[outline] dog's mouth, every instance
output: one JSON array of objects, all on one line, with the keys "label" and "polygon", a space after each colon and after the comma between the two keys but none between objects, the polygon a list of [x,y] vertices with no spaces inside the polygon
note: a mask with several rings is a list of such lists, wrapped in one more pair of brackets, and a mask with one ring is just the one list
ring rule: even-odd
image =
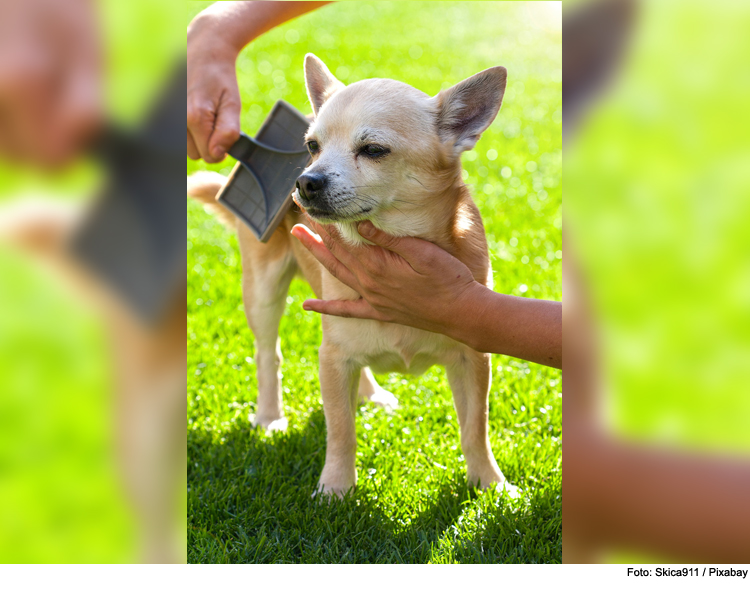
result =
[{"label": "dog's mouth", "polygon": [[292,197],[299,208],[312,218],[323,223],[354,221],[360,221],[366,219],[367,215],[373,210],[372,206],[367,206],[354,213],[338,211],[325,206],[321,204],[313,204],[306,206],[303,204],[298,191],[296,189]]},{"label": "dog's mouth", "polygon": [[364,219],[368,213],[372,211],[372,207],[367,207],[354,214],[337,212],[332,210],[316,207],[309,207],[304,209],[308,215],[317,220],[323,222],[334,222],[355,221],[359,221]]},{"label": "dog's mouth", "polygon": [[335,221],[341,221],[342,217],[338,214],[330,210],[317,208],[313,207],[309,207],[304,210],[311,217],[322,222]]}]

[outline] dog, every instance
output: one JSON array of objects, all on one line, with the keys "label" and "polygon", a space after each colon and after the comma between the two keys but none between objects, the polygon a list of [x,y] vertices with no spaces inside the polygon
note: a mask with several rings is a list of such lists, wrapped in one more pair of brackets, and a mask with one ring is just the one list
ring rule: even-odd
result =
[{"label": "dog", "polygon": [[115,424],[116,458],[124,490],[135,514],[138,545],[138,561],[150,563],[185,563],[184,526],[175,510],[175,502],[184,483],[186,393],[186,285],[177,293],[173,304],[155,325],[145,325],[128,305],[94,272],[73,255],[69,247],[70,240],[89,216],[88,207],[46,198],[14,200],[0,206],[0,246],[13,248],[37,264],[53,272],[52,278],[93,312],[101,324],[109,346],[107,352],[112,374],[109,382],[116,412]]},{"label": "dog", "polygon": [[[334,225],[345,241],[354,244],[365,242],[357,231],[357,222],[367,220],[391,235],[418,237],[435,243],[466,264],[479,283],[492,288],[492,277],[482,218],[462,180],[461,153],[472,148],[500,110],[506,84],[506,68],[491,67],[432,97],[404,83],[387,79],[368,79],[344,86],[315,55],[307,54],[304,66],[306,89],[313,111],[313,121],[304,139],[313,159],[299,178],[293,196],[300,209],[291,211],[265,246],[213,200],[226,179],[215,173],[196,174],[188,179],[188,194],[203,201],[238,231],[243,265],[243,296],[248,322],[255,336],[258,385],[256,424],[273,429],[286,428],[282,405],[278,325],[284,309],[286,293],[294,274],[301,271],[318,298],[348,300],[359,298],[359,294],[333,277],[290,234],[292,226],[303,221],[302,208],[313,220]],[[445,365],[460,425],[461,443],[470,484],[485,488],[496,484],[515,494],[515,488],[507,483],[494,458],[488,438],[488,400],[491,377],[490,356],[439,334],[379,321],[322,316],[323,340],[319,353],[321,391],[327,428],[326,457],[317,492],[341,497],[357,483],[355,417],[357,396],[394,407],[396,398],[376,384],[371,371],[421,374],[434,364]]]}]

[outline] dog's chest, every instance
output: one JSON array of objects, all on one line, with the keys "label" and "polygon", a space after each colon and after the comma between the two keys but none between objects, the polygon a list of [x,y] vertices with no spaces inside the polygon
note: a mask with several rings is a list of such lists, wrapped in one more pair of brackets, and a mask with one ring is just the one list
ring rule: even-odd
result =
[{"label": "dog's chest", "polygon": [[334,343],[337,347],[350,361],[360,366],[370,366],[376,373],[397,372],[418,375],[423,373],[435,364],[448,365],[458,357],[463,346],[448,337],[425,331],[393,324],[365,320],[328,317],[327,321],[324,325],[324,340]]}]

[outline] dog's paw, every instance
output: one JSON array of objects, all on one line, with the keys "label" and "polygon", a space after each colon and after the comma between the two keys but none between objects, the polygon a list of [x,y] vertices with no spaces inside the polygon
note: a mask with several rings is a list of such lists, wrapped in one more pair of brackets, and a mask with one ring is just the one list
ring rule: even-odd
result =
[{"label": "dog's paw", "polygon": [[357,479],[357,474],[356,469],[347,462],[338,462],[327,460],[320,477],[314,497],[331,500],[335,497],[342,499],[345,495],[356,487]]},{"label": "dog's paw", "polygon": [[509,498],[514,499],[520,499],[522,492],[522,490],[506,481],[502,481],[504,482],[494,484],[495,489],[500,493],[505,492]]},{"label": "dog's paw", "polygon": [[286,417],[278,418],[259,418],[256,416],[252,415],[249,417],[252,427],[260,427],[264,429],[269,433],[279,431],[286,431],[288,427],[288,420]]},{"label": "dog's paw", "polygon": [[373,394],[362,398],[364,401],[372,403],[383,408],[387,413],[391,413],[398,408],[398,399],[390,392],[378,386]]},{"label": "dog's paw", "polygon": [[520,498],[522,491],[517,487],[508,482],[504,475],[500,472],[491,468],[482,476],[468,474],[469,485],[473,487],[477,487],[482,490],[494,489],[499,492],[505,492],[509,498],[514,499]]},{"label": "dog's paw", "polygon": [[355,486],[354,485],[346,486],[338,486],[320,483],[319,482],[317,489],[313,492],[312,497],[318,501],[330,503],[331,500],[336,499],[343,499],[349,492],[354,490]]}]

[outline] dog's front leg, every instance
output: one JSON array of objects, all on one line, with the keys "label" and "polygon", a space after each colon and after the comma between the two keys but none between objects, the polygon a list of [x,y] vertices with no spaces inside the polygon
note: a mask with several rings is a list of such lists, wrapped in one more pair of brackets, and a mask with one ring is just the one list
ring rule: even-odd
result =
[{"label": "dog's front leg", "polygon": [[356,485],[357,476],[355,464],[356,442],[355,417],[359,379],[361,368],[349,360],[343,351],[336,347],[324,343],[319,350],[321,392],[327,428],[327,444],[325,464],[320,479],[318,489],[323,494],[334,494],[341,497]]},{"label": "dog's front leg", "polygon": [[505,484],[506,480],[499,468],[492,452],[488,436],[489,394],[491,375],[490,355],[468,350],[461,354],[453,364],[446,366],[447,376],[452,390],[460,427],[461,446],[467,465],[467,476],[470,484],[479,486],[484,489],[495,483],[502,484],[509,490],[514,490],[512,486]]}]

